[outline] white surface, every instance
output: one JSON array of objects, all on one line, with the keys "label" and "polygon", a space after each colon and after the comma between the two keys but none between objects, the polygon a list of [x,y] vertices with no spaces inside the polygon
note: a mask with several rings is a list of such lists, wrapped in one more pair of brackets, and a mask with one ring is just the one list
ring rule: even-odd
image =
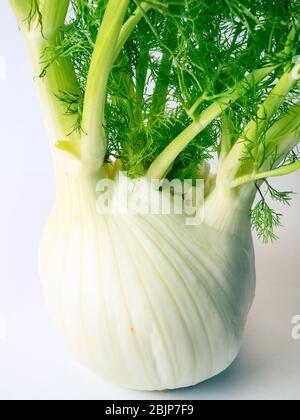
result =
[{"label": "white surface", "polygon": [[[0,212],[0,399],[300,399],[300,342],[291,338],[291,320],[294,315],[300,314],[300,277],[299,241],[300,223],[300,197],[296,195],[292,207],[284,209],[284,229],[280,230],[280,241],[271,246],[256,245],[258,284],[256,301],[250,316],[242,350],[238,359],[225,373],[205,383],[189,389],[160,393],[139,393],[124,390],[105,383],[78,365],[64,349],[47,317],[37,272],[37,251],[39,238],[53,201],[54,193],[54,179],[45,134],[23,43],[6,1],[1,5],[0,26],[0,57],[5,57],[7,78],[3,80],[3,67],[0,80],[0,107],[1,129],[0,178],[1,203]],[[283,188],[299,192],[300,172],[278,182]]]}]

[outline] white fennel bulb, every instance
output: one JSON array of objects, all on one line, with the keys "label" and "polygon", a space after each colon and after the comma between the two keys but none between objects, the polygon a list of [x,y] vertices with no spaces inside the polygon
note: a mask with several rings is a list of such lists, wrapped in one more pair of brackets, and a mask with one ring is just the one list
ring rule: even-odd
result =
[{"label": "white fennel bulb", "polygon": [[[295,150],[300,138],[299,12],[293,0],[278,2],[270,9],[268,2],[252,2],[249,11],[240,0],[233,3],[220,1],[192,2],[120,0],[9,0],[26,43],[43,112],[53,157],[57,181],[57,199],[41,241],[40,272],[50,313],[67,347],[83,364],[102,377],[129,388],[143,390],[171,389],[192,385],[210,378],[227,368],[238,354],[247,317],[255,293],[255,266],[251,227],[255,228],[264,241],[273,241],[281,218],[269,205],[270,198],[289,204],[290,193],[275,190],[268,179],[290,173],[300,168],[299,154]],[[132,214],[99,211],[97,183],[106,178],[111,180],[108,191],[114,205],[128,192],[117,175],[122,168],[135,187],[143,179],[144,188],[133,188],[130,193],[132,200],[140,200],[148,209],[165,197],[160,188],[147,192],[152,181],[191,181],[194,187],[203,178],[205,196],[203,221],[199,224],[187,223],[185,214],[158,214],[149,212]],[[211,175],[208,160],[218,157],[217,175]],[[172,199],[178,205],[178,195]]]},{"label": "white fennel bulb", "polygon": [[[97,213],[96,196],[93,186],[85,177],[66,174],[59,179],[59,195],[42,240],[40,263],[41,275],[50,313],[67,346],[83,364],[108,380],[132,389],[151,390],[171,389],[195,384],[216,375],[230,365],[239,351],[245,322],[254,296],[255,282],[254,255],[251,237],[250,223],[243,223],[237,210],[224,207],[217,210],[222,218],[230,210],[230,225],[243,230],[242,236],[204,224],[198,226],[187,226],[183,215],[101,215]],[[214,208],[206,208],[206,212],[217,212]],[[120,188],[116,188],[114,193],[121,194]]]}]

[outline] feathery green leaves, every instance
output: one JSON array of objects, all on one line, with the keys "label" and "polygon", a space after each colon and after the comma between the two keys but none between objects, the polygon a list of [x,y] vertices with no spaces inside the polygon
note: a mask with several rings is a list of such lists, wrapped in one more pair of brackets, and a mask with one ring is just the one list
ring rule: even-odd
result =
[{"label": "feathery green leaves", "polygon": [[[235,102],[226,112],[233,144],[242,137],[246,125],[257,117],[257,111],[285,71],[292,68],[294,56],[300,55],[299,0],[275,1],[271,0],[145,0],[151,7],[133,31],[115,62],[109,78],[104,127],[107,139],[107,161],[112,156],[121,159],[130,177],[138,177],[144,175],[151,164],[172,141],[195,119],[217,99],[221,100],[224,95],[248,74],[269,64],[277,64],[276,70]],[[45,71],[61,57],[68,57],[72,62],[78,81],[80,94],[75,96],[67,92],[62,92],[58,99],[65,104],[66,113],[78,116],[74,129],[80,131],[86,85],[91,60],[99,28],[103,19],[107,0],[71,0],[69,19],[59,33],[57,41],[44,52],[43,61]],[[177,158],[169,170],[168,178],[197,178],[198,167],[221,150],[222,128],[221,118],[218,118],[196,137]],[[266,162],[277,162],[280,157],[273,146],[269,147],[267,138],[270,128],[284,117],[300,96],[300,86],[297,82],[264,127],[255,138],[248,142],[244,160],[253,163],[259,168]],[[271,233],[279,223],[279,215],[273,212],[264,199],[252,212],[253,227],[257,227],[264,240],[276,238]],[[288,202],[288,196],[276,191],[269,185],[268,192],[272,198]],[[141,0],[132,0],[127,15],[128,19],[141,4]],[[257,153],[262,147],[264,151],[263,155]],[[294,27],[294,37],[289,35]]]}]

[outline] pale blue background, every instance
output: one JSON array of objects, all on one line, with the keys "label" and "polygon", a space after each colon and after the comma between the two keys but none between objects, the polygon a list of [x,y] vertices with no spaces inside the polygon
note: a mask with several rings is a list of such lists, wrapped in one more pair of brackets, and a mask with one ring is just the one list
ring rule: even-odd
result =
[{"label": "pale blue background", "polygon": [[[179,399],[183,398],[198,399],[300,399],[300,341],[293,341],[291,337],[291,318],[300,312],[300,260],[299,255],[300,211],[300,196],[295,196],[292,208],[284,208],[284,229],[280,229],[281,240],[272,246],[265,247],[256,242],[258,282],[257,297],[251,313],[241,354],[232,367],[219,377],[193,388],[163,393],[140,393],[127,391],[105,383],[78,365],[64,349],[47,317],[37,272],[37,253],[39,237],[53,201],[54,193],[54,182],[49,152],[30,69],[27,63],[24,45],[6,0],[1,2],[0,19],[0,55],[7,59],[7,80],[0,80],[0,183],[1,202],[0,213],[0,325],[6,322],[7,336],[5,340],[0,340],[0,399]],[[300,172],[277,182],[282,189],[292,189],[300,193]]]}]

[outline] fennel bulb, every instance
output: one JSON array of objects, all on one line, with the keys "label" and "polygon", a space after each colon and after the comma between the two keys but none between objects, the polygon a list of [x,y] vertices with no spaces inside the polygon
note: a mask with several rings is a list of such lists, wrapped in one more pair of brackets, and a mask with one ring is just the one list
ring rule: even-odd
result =
[{"label": "fennel bulb", "polygon": [[84,178],[67,175],[59,183],[59,195],[42,241],[40,266],[43,283],[50,312],[67,346],[81,362],[106,379],[133,389],[150,390],[170,389],[192,385],[211,377],[224,370],[235,358],[239,350],[246,318],[253,300],[255,284],[254,256],[251,236],[250,223],[241,223],[240,216],[234,208],[230,214],[230,224],[245,230],[241,237],[218,229],[206,223],[196,227],[186,226],[184,217],[180,215],[99,216],[96,210],[96,197],[92,187]]},{"label": "fennel bulb", "polygon": [[[267,180],[273,176],[282,176],[300,168],[299,159],[294,149],[299,141],[299,30],[298,13],[293,0],[288,1],[287,8],[279,4],[271,8],[259,1],[209,2],[136,1],[124,0],[10,0],[26,42],[44,114],[52,151],[57,183],[57,199],[41,241],[40,272],[50,313],[68,349],[86,366],[107,380],[133,389],[146,390],[172,389],[196,384],[218,374],[229,366],[239,352],[245,324],[255,293],[255,264],[251,230],[253,226],[264,241],[275,240],[274,230],[281,220],[269,205],[266,197],[289,203],[290,193],[276,191]],[[203,180],[205,192],[204,218],[199,226],[186,224],[186,214],[127,214],[100,213],[97,207],[99,180],[111,179],[109,194],[114,202],[128,193],[118,175],[123,168],[134,187],[143,179],[145,188],[133,188],[129,194],[133,200],[141,200],[148,207],[161,200],[163,193],[158,187],[148,199],[147,186],[152,180]],[[218,174],[210,174],[208,162],[214,152],[219,156]],[[261,200],[254,205],[257,193]]]}]

